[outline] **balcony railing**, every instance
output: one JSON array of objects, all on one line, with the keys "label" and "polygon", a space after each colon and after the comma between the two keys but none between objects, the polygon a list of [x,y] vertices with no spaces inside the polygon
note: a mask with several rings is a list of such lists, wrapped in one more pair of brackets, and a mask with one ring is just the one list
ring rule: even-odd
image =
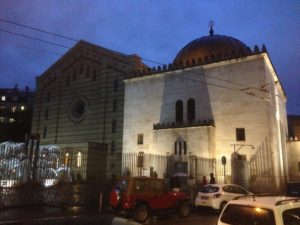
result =
[{"label": "balcony railing", "polygon": [[185,121],[180,123],[176,122],[163,123],[159,123],[153,124],[153,129],[156,130],[162,129],[179,128],[193,127],[202,126],[213,126],[214,128],[214,121],[210,119],[211,120],[205,120],[191,121]]}]

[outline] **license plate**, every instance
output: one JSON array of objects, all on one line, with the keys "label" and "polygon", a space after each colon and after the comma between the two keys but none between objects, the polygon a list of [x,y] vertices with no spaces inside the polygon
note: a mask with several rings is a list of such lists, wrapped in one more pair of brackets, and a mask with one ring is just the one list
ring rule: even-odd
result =
[{"label": "license plate", "polygon": [[209,198],[209,196],[201,196],[201,199],[208,200]]}]

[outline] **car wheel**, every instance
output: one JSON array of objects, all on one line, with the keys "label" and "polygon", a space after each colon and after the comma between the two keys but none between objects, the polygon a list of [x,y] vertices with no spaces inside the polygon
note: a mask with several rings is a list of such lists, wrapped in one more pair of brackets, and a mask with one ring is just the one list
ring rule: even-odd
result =
[{"label": "car wheel", "polygon": [[220,205],[219,213],[220,212],[221,213],[226,205],[228,203],[226,202],[222,202]]},{"label": "car wheel", "polygon": [[186,217],[188,216],[190,212],[190,208],[187,202],[183,202],[179,205],[178,209],[178,213],[180,217]]},{"label": "car wheel", "polygon": [[144,222],[148,219],[149,215],[149,211],[148,207],[144,204],[139,204],[135,207],[134,211],[134,215],[133,216],[135,221],[140,222],[138,223],[142,223]]}]

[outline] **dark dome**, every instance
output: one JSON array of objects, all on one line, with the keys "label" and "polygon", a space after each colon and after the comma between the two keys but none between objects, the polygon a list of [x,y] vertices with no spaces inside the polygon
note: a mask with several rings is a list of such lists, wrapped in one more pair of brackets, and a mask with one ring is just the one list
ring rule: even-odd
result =
[{"label": "dark dome", "polygon": [[181,49],[175,58],[173,63],[178,63],[183,62],[184,64],[187,60],[191,63],[193,59],[197,61],[200,57],[202,61],[206,57],[210,60],[213,56],[215,59],[226,58],[232,58],[233,55],[238,56],[251,54],[251,50],[242,42],[232,37],[223,35],[209,35],[194,40],[189,43]]}]

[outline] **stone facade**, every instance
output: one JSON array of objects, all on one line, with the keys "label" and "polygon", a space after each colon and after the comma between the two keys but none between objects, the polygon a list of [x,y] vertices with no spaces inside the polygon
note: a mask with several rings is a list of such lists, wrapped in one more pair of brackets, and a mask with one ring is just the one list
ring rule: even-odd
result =
[{"label": "stone facade", "polygon": [[[286,149],[285,142],[287,135],[285,104],[285,94],[267,54],[263,52],[258,54],[231,60],[225,60],[198,66],[183,68],[142,76],[135,77],[125,80],[124,132],[123,139],[123,152],[140,152],[164,155],[180,155],[178,162],[184,162],[184,156],[192,155],[218,161],[223,156],[230,160],[232,152],[237,151],[249,162],[251,157],[262,147],[267,146],[274,152],[268,159],[273,163],[272,175],[275,176],[274,184],[278,189],[282,188],[283,182],[287,175],[286,160]],[[183,102],[183,119],[180,123],[184,127],[179,127],[176,115],[177,101]],[[189,122],[188,103],[192,98],[194,102],[195,116],[193,122]],[[221,165],[215,165],[214,171],[219,179],[223,176],[217,169]],[[199,121],[213,121],[209,124],[199,126]],[[243,133],[242,139],[238,140],[237,128]],[[226,176],[230,177],[232,168],[228,168]],[[138,143],[138,136],[143,137],[143,143]],[[248,183],[252,179],[249,172]],[[186,169],[188,173],[193,172]]]},{"label": "stone facade", "polygon": [[[105,144],[106,150],[101,147],[100,152],[106,151],[103,161],[105,163],[105,177],[109,177],[114,173],[120,173],[121,166],[114,162],[122,160],[118,156],[122,149],[124,86],[123,81],[126,74],[144,67],[138,56],[134,55],[129,56],[82,41],[80,41],[69,51],[53,65],[40,76],[36,80],[37,87],[32,126],[32,133],[40,134],[40,141],[42,145],[53,144],[64,147],[71,146],[86,146],[85,152],[95,151],[95,146],[91,148],[89,143]],[[97,167],[96,163],[92,164]]]}]

